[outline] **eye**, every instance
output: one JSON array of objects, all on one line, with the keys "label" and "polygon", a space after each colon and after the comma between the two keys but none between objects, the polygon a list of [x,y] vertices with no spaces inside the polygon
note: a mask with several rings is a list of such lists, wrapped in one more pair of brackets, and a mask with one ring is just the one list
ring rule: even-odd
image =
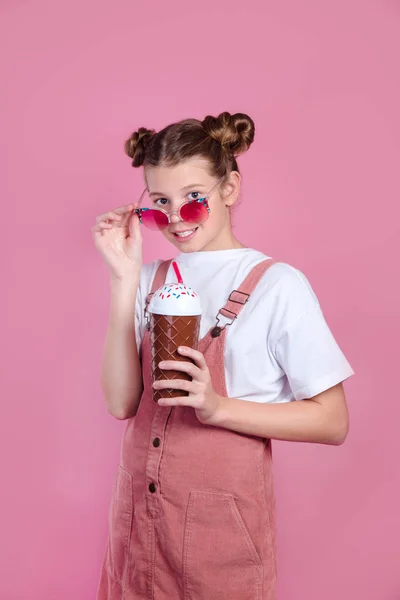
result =
[{"label": "eye", "polygon": [[188,199],[191,200],[197,200],[201,197],[201,193],[196,191],[192,192],[191,191],[188,195]]},{"label": "eye", "polygon": [[156,200],[155,199],[154,204],[157,206],[163,207],[167,205],[168,203],[168,199],[164,198],[160,198]]}]

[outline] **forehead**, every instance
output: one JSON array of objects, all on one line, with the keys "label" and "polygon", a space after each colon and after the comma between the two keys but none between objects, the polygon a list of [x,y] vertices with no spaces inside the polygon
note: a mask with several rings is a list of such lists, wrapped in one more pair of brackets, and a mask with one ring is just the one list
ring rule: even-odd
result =
[{"label": "forehead", "polygon": [[210,164],[207,160],[200,158],[193,158],[186,161],[182,162],[175,166],[145,166],[145,179],[149,192],[155,191],[167,194],[178,193],[181,189],[194,184],[200,184],[206,188],[213,185],[214,180],[209,171]]}]

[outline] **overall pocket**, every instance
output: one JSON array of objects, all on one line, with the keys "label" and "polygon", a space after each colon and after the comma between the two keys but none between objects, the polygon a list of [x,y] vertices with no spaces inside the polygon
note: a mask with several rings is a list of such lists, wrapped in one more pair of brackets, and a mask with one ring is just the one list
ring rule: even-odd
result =
[{"label": "overall pocket", "polygon": [[194,491],[190,493],[186,519],[184,541],[183,570],[184,580],[184,600],[262,600],[262,581],[263,573],[262,564],[250,535],[240,514],[234,498],[231,494]]},{"label": "overall pocket", "polygon": [[105,562],[106,569],[113,579],[121,583],[124,582],[127,571],[133,514],[133,503],[132,476],[120,466],[117,471],[116,480],[109,513],[109,535],[106,553]]}]

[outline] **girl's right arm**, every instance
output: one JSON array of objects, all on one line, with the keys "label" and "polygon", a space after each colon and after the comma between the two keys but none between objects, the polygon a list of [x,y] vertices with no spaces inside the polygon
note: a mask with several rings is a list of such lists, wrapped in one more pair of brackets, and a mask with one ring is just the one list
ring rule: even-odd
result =
[{"label": "girl's right arm", "polygon": [[101,378],[102,387],[108,411],[118,419],[126,419],[135,415],[141,398],[143,386],[140,360],[136,342],[135,327],[135,310],[136,296],[139,280],[112,280],[110,287],[110,312],[108,328],[106,335]]},{"label": "girl's right arm", "polygon": [[128,205],[96,217],[96,224],[92,229],[95,245],[110,271],[110,307],[109,322],[105,342],[102,367],[101,382],[107,408],[112,415],[119,419],[126,419],[135,415],[140,401],[143,387],[140,359],[136,342],[135,327],[135,307],[142,263],[142,242],[139,221],[133,211],[134,205]]}]

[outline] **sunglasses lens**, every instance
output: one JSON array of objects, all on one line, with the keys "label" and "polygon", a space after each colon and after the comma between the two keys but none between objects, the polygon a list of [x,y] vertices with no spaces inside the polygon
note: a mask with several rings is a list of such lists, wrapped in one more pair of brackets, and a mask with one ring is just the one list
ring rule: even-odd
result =
[{"label": "sunglasses lens", "polygon": [[142,222],[148,229],[155,230],[162,230],[168,228],[168,219],[166,215],[162,211],[158,210],[148,209],[150,210],[144,210],[141,215]]},{"label": "sunglasses lens", "polygon": [[201,223],[205,222],[208,218],[209,213],[206,207],[203,203],[199,202],[188,202],[182,206],[180,212],[182,220],[188,223]]}]

